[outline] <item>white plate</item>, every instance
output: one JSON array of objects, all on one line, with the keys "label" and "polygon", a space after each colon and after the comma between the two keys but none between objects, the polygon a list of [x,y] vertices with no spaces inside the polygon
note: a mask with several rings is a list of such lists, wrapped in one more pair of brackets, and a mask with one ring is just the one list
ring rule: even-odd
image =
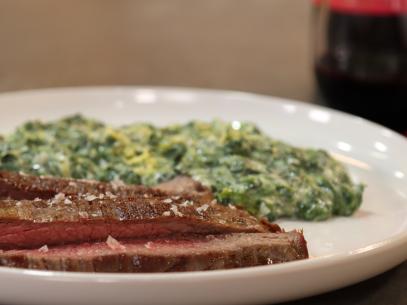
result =
[{"label": "white plate", "polygon": [[50,120],[78,112],[115,124],[123,124],[138,121],[149,121],[160,125],[194,119],[209,120],[217,117],[226,120],[245,120],[255,122],[269,135],[296,145],[323,148],[331,152],[349,168],[354,179],[367,185],[362,207],[352,218],[338,217],[325,222],[315,223],[296,221],[279,221],[284,228],[304,228],[312,259],[278,265],[220,271],[162,274],[96,274],[49,272],[0,268],[0,303],[11,304],[151,304],[259,304],[289,300],[321,293],[357,282],[382,272],[407,259],[407,140],[384,128],[356,117],[319,107],[276,98],[236,92],[171,88],[74,88],[12,93],[0,95],[0,104],[3,111],[0,122],[0,132],[7,132],[28,119],[39,119]]}]

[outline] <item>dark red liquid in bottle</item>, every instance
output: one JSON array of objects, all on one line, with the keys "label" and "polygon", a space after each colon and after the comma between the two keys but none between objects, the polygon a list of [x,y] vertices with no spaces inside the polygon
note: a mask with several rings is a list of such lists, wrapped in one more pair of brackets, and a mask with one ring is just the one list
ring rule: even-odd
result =
[{"label": "dark red liquid in bottle", "polygon": [[372,120],[403,133],[407,132],[407,12],[383,11],[368,12],[337,9],[331,6],[326,33],[326,51],[316,60],[315,67],[316,77],[322,95],[331,106]]}]

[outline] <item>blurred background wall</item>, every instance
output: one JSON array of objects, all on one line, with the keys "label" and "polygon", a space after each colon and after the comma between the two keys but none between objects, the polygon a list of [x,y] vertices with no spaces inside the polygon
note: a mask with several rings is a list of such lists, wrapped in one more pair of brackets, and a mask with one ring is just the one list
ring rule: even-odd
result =
[{"label": "blurred background wall", "polygon": [[309,24],[310,2],[302,0],[107,0],[34,0],[0,0],[0,91],[46,87],[88,85],[172,85],[244,90],[310,101],[313,94]]}]

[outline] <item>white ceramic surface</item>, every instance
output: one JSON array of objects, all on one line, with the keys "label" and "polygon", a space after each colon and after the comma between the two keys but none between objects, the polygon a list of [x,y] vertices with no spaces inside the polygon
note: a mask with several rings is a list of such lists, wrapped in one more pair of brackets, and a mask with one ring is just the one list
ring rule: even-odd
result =
[{"label": "white ceramic surface", "polygon": [[162,125],[194,119],[208,120],[218,118],[231,121],[244,120],[256,122],[261,129],[270,135],[296,145],[323,148],[328,150],[348,167],[354,179],[367,185],[362,207],[352,218],[338,217],[325,222],[315,223],[296,221],[278,221],[285,228],[304,228],[312,259],[278,265],[222,271],[163,274],[95,274],[48,272],[0,268],[0,303],[9,304],[180,304],[257,304],[289,300],[321,293],[360,281],[389,269],[407,259],[407,141],[400,136],[382,127],[356,117],[319,107],[282,99],[237,92],[168,88],[125,87],[121,88],[96,88],[72,88],[1,94],[0,99],[1,110],[0,133],[7,132],[28,119],[50,120],[78,112],[114,124],[124,124],[136,121],[147,121]]}]

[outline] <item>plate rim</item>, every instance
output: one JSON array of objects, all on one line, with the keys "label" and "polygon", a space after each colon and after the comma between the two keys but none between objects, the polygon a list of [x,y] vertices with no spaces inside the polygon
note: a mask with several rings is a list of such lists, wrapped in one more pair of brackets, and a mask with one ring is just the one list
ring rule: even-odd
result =
[{"label": "plate rim", "polygon": [[407,143],[407,138],[387,127],[354,114],[348,113],[341,110],[331,108],[325,105],[315,104],[295,99],[248,91],[229,89],[222,89],[201,87],[152,85],[92,85],[88,86],[84,85],[80,85],[76,86],[64,86],[52,87],[30,88],[20,90],[0,91],[0,101],[1,103],[3,98],[12,97],[18,97],[19,95],[49,93],[53,94],[65,91],[76,91],[89,92],[98,90],[115,91],[148,90],[165,91],[185,91],[224,95],[228,94],[233,96],[253,98],[258,100],[275,100],[273,102],[291,104],[304,109],[321,109],[335,114],[347,119],[358,121],[370,127],[384,130],[397,139]]}]

